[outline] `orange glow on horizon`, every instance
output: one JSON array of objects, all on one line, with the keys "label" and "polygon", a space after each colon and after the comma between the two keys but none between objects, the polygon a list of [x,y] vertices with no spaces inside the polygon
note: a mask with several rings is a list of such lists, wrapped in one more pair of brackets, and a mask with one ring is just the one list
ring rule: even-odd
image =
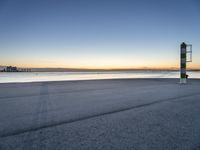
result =
[{"label": "orange glow on horizon", "polygon": [[[111,57],[104,58],[103,56],[102,58],[96,57],[86,57],[84,58],[80,57],[82,58],[71,59],[67,59],[63,58],[57,59],[52,58],[40,59],[34,58],[36,59],[21,59],[17,60],[12,59],[8,60],[0,60],[2,61],[0,65],[1,66],[15,66],[19,68],[56,68],[87,69],[103,69],[107,70],[116,69],[167,69],[179,69],[180,65],[180,64],[179,60],[174,60],[173,58],[167,62],[167,61],[160,58],[156,59],[152,59],[152,58],[147,59],[146,57],[142,59],[129,57],[125,57],[123,58],[119,57],[115,57],[111,59],[109,58]],[[200,63],[198,60],[194,60],[194,62],[190,63],[187,64],[187,68],[192,69],[200,69]]]},{"label": "orange glow on horizon", "polygon": [[[152,64],[148,66],[142,65],[114,65],[116,64],[110,65],[74,65],[56,64],[52,65],[44,64],[6,64],[1,66],[17,66],[19,68],[61,68],[78,69],[103,69],[107,70],[118,69],[145,69],[162,69],[166,70],[169,69],[176,70],[174,69],[179,69],[179,64],[159,64],[161,65]],[[189,64],[187,68],[190,69],[200,69],[200,65],[198,64]]]}]

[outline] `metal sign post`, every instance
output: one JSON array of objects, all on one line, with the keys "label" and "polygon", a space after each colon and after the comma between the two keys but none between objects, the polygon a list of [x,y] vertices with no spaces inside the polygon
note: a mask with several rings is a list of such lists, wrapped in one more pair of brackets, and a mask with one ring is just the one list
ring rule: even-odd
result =
[{"label": "metal sign post", "polygon": [[[187,83],[188,74],[187,76],[186,71],[186,66],[187,62],[192,62],[192,45],[187,45],[187,44],[183,42],[180,47],[181,52],[180,53],[180,59],[181,57],[180,62],[180,83],[182,84]],[[187,58],[187,54],[189,54],[189,61]],[[190,48],[189,49],[189,50],[186,49]]]}]

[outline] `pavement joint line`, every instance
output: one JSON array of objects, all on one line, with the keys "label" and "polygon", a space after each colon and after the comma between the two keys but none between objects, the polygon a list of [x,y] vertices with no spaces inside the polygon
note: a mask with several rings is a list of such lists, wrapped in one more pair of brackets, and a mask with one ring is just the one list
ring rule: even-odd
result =
[{"label": "pavement joint line", "polygon": [[194,94],[179,96],[175,97],[166,99],[164,100],[157,100],[150,103],[142,104],[126,108],[123,108],[119,110],[109,111],[93,115],[91,115],[79,118],[76,118],[64,121],[58,122],[56,123],[43,125],[39,127],[35,127],[23,129],[17,130],[18,131],[4,133],[0,135],[0,138],[5,138],[11,136],[19,135],[24,133],[37,131],[42,129],[49,128],[62,125],[65,124],[69,124],[86,120],[103,116],[108,115],[109,115],[122,112],[127,111],[134,109],[145,107],[160,103],[168,102],[179,99],[184,98],[186,98],[194,96],[200,95],[200,93],[192,93]]}]

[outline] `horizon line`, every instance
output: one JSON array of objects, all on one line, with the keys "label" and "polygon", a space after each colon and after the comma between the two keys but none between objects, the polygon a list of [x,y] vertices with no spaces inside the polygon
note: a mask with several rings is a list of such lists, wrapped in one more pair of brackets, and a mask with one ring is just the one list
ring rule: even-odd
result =
[{"label": "horizon line", "polygon": [[[67,71],[71,70],[76,71],[135,71],[139,70],[143,71],[142,70],[146,71],[150,70],[154,71],[153,70],[157,71],[161,70],[166,71],[164,70],[169,71],[177,71],[181,69],[177,67],[171,67],[161,68],[157,67],[159,68],[153,67],[146,67],[130,68],[132,67],[128,68],[124,67],[125,68],[87,68],[71,67],[20,67],[16,66],[17,68],[22,69],[36,69],[45,71],[46,70],[50,70],[48,71],[52,70],[53,72],[53,70],[57,71],[55,70],[62,71]],[[200,68],[189,67],[188,69],[187,67],[187,70],[196,71],[200,71]],[[11,65],[0,65],[0,67],[4,68],[8,66],[13,66]]]}]

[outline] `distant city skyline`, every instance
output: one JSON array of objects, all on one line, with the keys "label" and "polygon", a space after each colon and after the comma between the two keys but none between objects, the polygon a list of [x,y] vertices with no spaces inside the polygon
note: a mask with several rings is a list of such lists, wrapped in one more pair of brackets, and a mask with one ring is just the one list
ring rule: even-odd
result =
[{"label": "distant city skyline", "polygon": [[14,66],[28,68],[71,68],[94,69],[143,69],[147,68],[162,69],[166,69],[179,68],[180,44],[183,42],[193,45],[193,63],[188,63],[188,67],[194,69],[200,69],[200,4],[199,0],[152,0],[151,2],[148,0],[77,0],[47,0],[42,1],[40,0],[2,0],[0,4],[0,66]]}]

